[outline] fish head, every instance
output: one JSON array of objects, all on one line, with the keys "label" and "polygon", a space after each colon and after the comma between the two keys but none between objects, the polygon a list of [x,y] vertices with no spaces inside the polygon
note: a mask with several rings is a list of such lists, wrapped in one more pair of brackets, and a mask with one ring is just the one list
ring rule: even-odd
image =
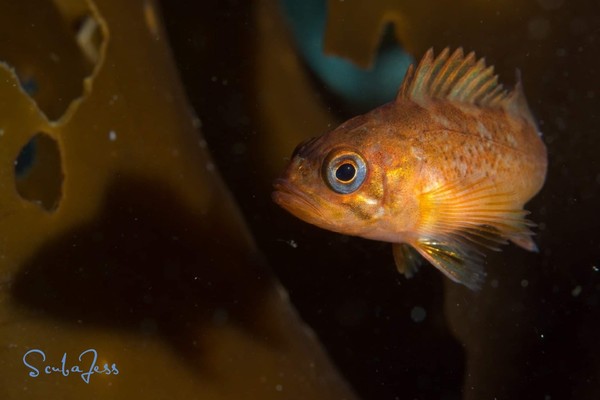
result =
[{"label": "fish head", "polygon": [[380,162],[381,156],[379,147],[371,145],[372,131],[367,135],[369,129],[368,122],[362,117],[356,117],[330,132],[322,136],[310,139],[298,145],[284,173],[274,183],[273,201],[297,217],[307,222],[325,229],[350,235],[367,236],[365,233],[372,229],[383,216],[385,209],[383,202],[385,187],[384,169]]}]

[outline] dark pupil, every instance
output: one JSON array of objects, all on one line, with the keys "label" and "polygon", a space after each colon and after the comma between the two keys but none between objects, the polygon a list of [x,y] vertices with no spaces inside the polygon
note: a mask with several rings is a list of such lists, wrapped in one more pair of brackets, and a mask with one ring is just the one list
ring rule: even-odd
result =
[{"label": "dark pupil", "polygon": [[338,167],[336,171],[336,178],[341,181],[343,182],[347,182],[351,181],[354,177],[356,173],[356,169],[355,168],[352,164],[349,163],[345,163]]}]

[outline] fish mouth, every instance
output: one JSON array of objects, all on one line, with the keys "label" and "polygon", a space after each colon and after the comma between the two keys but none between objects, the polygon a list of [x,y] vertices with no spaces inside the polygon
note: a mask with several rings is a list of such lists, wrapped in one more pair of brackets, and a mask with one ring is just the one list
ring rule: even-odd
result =
[{"label": "fish mouth", "polygon": [[297,188],[297,187],[286,180],[278,177],[273,184],[274,190],[272,193],[272,198],[274,202],[294,215],[304,220],[308,220],[323,219],[322,215],[314,200],[306,193]]}]

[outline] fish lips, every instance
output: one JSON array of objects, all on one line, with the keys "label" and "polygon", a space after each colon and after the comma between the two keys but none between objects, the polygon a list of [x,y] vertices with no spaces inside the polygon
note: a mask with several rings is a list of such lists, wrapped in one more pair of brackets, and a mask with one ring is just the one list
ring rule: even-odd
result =
[{"label": "fish lips", "polygon": [[321,212],[317,206],[316,201],[309,195],[301,190],[295,185],[282,178],[274,180],[273,188],[275,189],[272,194],[272,198],[274,202],[295,216],[308,222],[314,223],[322,218]]}]

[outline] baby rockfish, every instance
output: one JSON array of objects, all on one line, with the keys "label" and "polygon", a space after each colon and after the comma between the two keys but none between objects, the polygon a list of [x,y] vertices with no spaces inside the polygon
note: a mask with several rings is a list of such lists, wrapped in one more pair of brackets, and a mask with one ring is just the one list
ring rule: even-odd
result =
[{"label": "baby rockfish", "polygon": [[399,271],[409,277],[415,273],[420,263],[419,254],[452,280],[473,289],[479,288],[485,277],[482,248],[498,250],[499,245],[510,241],[530,251],[537,251],[529,228],[534,224],[524,218],[529,213],[522,208],[543,186],[547,167],[547,153],[523,93],[520,78],[511,92],[504,90],[493,70],[471,53],[465,56],[461,48],[451,53],[447,47],[435,59],[431,48],[416,67],[409,68],[395,100],[368,113],[351,119],[332,131],[302,143],[297,147],[285,172],[274,184],[273,200],[302,220],[331,231],[392,243],[395,262]]}]

